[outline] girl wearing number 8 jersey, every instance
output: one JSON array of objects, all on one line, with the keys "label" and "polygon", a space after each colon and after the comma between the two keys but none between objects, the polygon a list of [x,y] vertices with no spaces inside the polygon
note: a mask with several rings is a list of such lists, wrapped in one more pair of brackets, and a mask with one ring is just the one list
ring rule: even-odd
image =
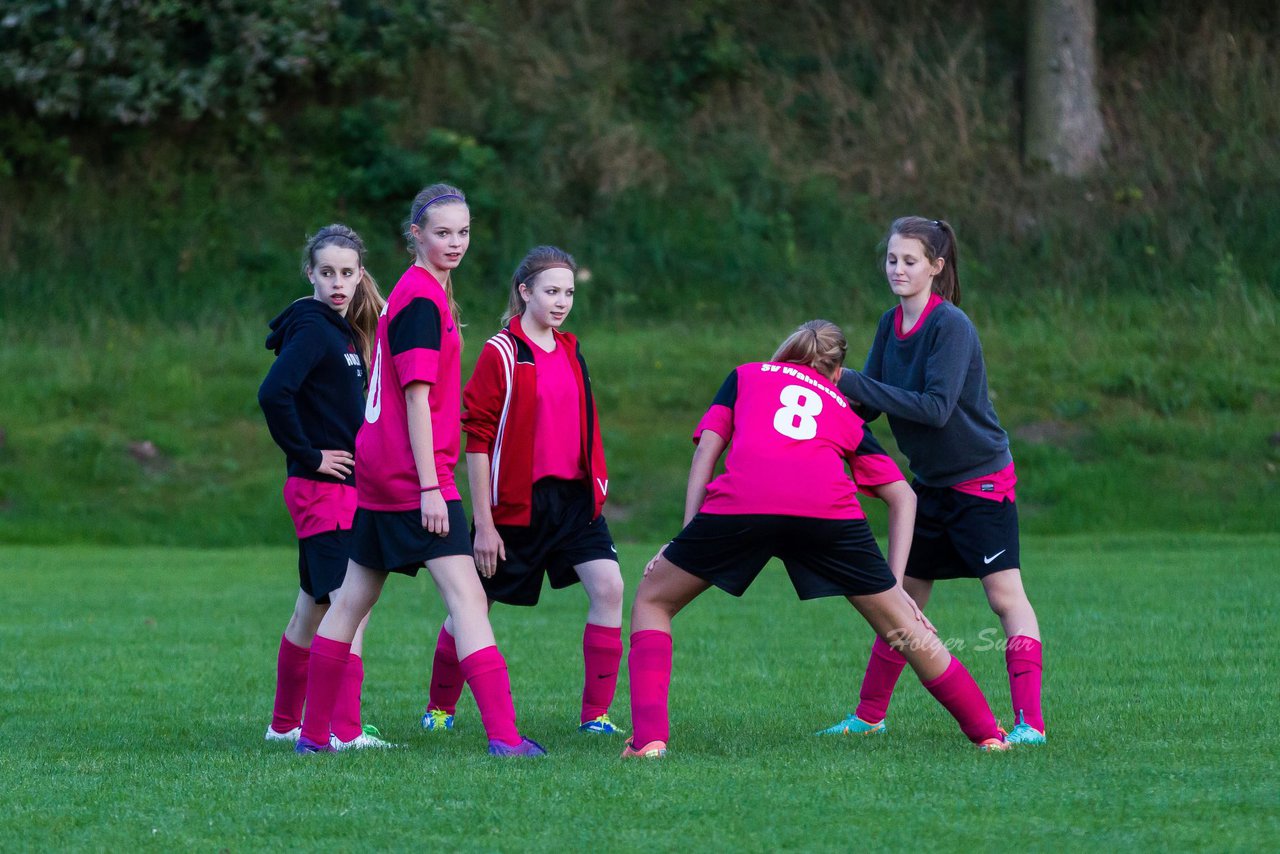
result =
[{"label": "girl wearing number 8 jersey", "polygon": [[[664,757],[669,734],[668,693],[672,668],[672,618],[712,584],[740,597],[772,556],[782,560],[800,599],[844,595],[881,637],[903,652],[925,685],[958,721],[963,732],[982,749],[1004,749],[1004,740],[988,704],[966,669],[945,650],[897,580],[908,551],[915,504],[913,493],[835,386],[847,350],[844,336],[835,324],[818,319],[804,324],[782,344],[770,362],[742,365],[730,373],[694,434],[696,447],[688,482],[684,529],[650,561],[638,590],[631,617],[630,683],[634,732],[622,757]],[[877,546],[855,496],[859,488],[884,500],[889,505],[889,565]],[[712,480],[713,469],[725,454],[725,473]],[[852,480],[845,470],[846,460],[854,470]]]},{"label": "girl wearing number 8 jersey", "polygon": [[472,557],[466,520],[453,476],[460,446],[461,342],[451,276],[469,246],[470,214],[462,192],[441,183],[424,188],[413,201],[406,233],[415,261],[396,284],[378,321],[365,420],[356,439],[356,467],[359,472],[357,506],[351,537],[351,558],[338,599],[322,621],[312,645],[306,708],[298,753],[326,751],[329,721],[355,629],[377,601],[389,572],[416,575],[424,563],[439,591],[455,628],[461,670],[475,697],[489,741],[489,753],[501,756],[537,756],[546,752],[517,731],[506,663],[495,643],[488,617],[485,597]]}]

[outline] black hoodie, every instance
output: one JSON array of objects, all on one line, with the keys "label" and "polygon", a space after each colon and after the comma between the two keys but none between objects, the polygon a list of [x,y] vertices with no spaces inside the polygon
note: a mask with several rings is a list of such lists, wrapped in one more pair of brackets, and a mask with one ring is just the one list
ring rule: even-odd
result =
[{"label": "black hoodie", "polygon": [[[288,476],[333,483],[335,479],[315,471],[322,461],[321,450],[345,450],[354,454],[356,433],[363,421],[365,368],[351,325],[342,316],[318,300],[309,297],[295,301],[270,323],[271,331],[265,345],[278,355],[259,389],[258,398],[272,437],[286,455]],[[354,473],[344,482],[354,486]]]}]

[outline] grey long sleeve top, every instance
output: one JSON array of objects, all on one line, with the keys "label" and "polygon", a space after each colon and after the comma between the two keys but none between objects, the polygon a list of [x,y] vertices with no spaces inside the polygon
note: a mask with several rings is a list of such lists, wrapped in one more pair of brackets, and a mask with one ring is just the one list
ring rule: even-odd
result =
[{"label": "grey long sleeve top", "polygon": [[990,399],[983,355],[976,329],[965,313],[945,300],[935,305],[905,338],[897,335],[898,307],[883,314],[863,371],[844,370],[837,386],[857,407],[864,420],[872,421],[883,411],[914,476],[925,486],[945,487],[1002,470],[1012,461],[1007,433],[1002,429]]}]

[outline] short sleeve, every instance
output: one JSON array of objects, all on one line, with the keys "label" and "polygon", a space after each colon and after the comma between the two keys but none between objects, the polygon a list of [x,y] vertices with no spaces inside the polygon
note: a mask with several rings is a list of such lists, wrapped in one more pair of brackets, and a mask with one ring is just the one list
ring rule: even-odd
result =
[{"label": "short sleeve", "polygon": [[388,343],[401,385],[406,386],[412,382],[436,383],[438,373],[442,335],[442,321],[439,308],[433,301],[424,297],[417,297],[404,306],[388,323]]},{"label": "short sleeve", "polygon": [[874,436],[869,427],[863,424],[863,435],[853,458],[854,482],[860,486],[877,486],[905,479],[895,461],[887,454]]},{"label": "short sleeve", "polygon": [[733,413],[738,391],[738,374],[736,368],[726,378],[716,395],[712,404],[698,424],[692,438],[695,445],[699,442],[704,431],[711,430],[729,442],[733,434]]}]

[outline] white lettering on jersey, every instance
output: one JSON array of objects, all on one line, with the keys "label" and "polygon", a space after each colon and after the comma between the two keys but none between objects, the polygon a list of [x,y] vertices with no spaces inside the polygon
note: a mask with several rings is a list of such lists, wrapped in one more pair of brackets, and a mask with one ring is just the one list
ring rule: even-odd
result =
[{"label": "white lettering on jersey", "polygon": [[784,387],[780,393],[779,401],[782,405],[775,413],[773,424],[775,430],[785,436],[798,440],[806,440],[814,438],[817,434],[817,422],[815,416],[823,410],[823,399],[812,390],[795,384]]},{"label": "white lettering on jersey", "polygon": [[597,484],[599,485],[602,495],[607,496],[608,484],[608,479],[604,479],[596,478]]}]

